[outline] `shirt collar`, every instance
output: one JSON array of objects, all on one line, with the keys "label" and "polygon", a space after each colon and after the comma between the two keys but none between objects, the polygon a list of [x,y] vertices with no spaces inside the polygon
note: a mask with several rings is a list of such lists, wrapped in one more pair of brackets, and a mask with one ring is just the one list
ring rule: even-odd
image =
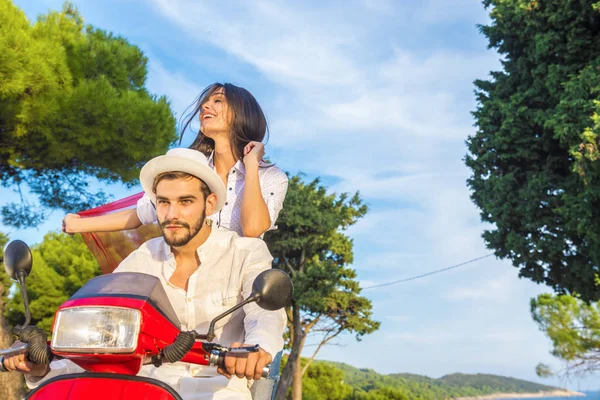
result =
[{"label": "shirt collar", "polygon": [[245,165],[243,164],[242,160],[238,160],[234,166],[234,168],[238,171],[243,175],[245,175],[246,171],[245,169]]},{"label": "shirt collar", "polygon": [[[235,164],[233,168],[243,175],[246,173],[245,166],[242,161],[243,160],[238,160]],[[214,149],[210,154],[208,158],[208,163],[210,167],[214,170],[215,169],[214,160]]]}]

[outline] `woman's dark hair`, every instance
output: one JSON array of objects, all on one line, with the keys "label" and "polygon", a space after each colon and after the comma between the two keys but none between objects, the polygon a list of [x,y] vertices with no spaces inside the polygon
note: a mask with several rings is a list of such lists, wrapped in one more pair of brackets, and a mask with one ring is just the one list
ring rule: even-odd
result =
[{"label": "woman's dark hair", "polygon": [[[265,137],[268,133],[268,128],[265,116],[260,106],[252,94],[245,89],[229,83],[214,83],[206,88],[198,97],[190,108],[193,110],[182,117],[184,121],[180,133],[180,142],[186,130],[191,128],[191,124],[201,111],[203,105],[214,92],[221,88],[224,88],[224,95],[227,101],[228,106],[232,114],[230,143],[232,153],[237,160],[243,159],[243,148],[251,141],[262,142]],[[199,129],[197,135],[190,148],[197,150],[203,153],[208,157],[214,149],[215,144],[213,140],[205,136]]]}]

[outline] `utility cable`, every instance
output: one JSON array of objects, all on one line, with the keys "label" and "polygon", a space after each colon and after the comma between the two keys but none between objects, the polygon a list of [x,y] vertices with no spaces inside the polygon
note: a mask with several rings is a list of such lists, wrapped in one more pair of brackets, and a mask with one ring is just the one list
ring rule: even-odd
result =
[{"label": "utility cable", "polygon": [[363,290],[370,289],[392,285],[410,281],[426,277],[435,274],[443,272],[463,266],[492,256],[495,254],[491,253],[477,258],[476,258],[454,265],[441,269],[433,271],[423,274],[407,278],[385,283],[369,286],[362,288]]}]

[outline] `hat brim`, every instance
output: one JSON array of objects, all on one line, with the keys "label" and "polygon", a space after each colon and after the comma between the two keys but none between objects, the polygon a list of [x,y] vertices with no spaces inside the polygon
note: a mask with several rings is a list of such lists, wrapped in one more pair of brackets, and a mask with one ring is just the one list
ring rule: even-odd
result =
[{"label": "hat brim", "polygon": [[216,207],[212,214],[216,213],[221,210],[224,205],[226,191],[224,183],[214,170],[206,165],[199,164],[198,162],[184,157],[164,155],[165,156],[159,156],[151,160],[143,166],[140,172],[140,182],[144,191],[150,198],[155,205],[156,203],[156,195],[152,190],[155,178],[160,174],[167,172],[184,172],[194,176],[203,181],[217,197],[217,202]]}]

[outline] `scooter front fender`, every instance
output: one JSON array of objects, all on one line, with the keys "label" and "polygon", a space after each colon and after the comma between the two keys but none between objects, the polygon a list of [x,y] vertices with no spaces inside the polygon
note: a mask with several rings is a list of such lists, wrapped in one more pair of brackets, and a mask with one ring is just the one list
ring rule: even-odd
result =
[{"label": "scooter front fender", "polygon": [[182,400],[181,396],[170,386],[156,379],[127,375],[103,373],[79,373],[59,376],[45,382],[27,395],[26,400],[105,400],[109,399],[114,400]]}]

